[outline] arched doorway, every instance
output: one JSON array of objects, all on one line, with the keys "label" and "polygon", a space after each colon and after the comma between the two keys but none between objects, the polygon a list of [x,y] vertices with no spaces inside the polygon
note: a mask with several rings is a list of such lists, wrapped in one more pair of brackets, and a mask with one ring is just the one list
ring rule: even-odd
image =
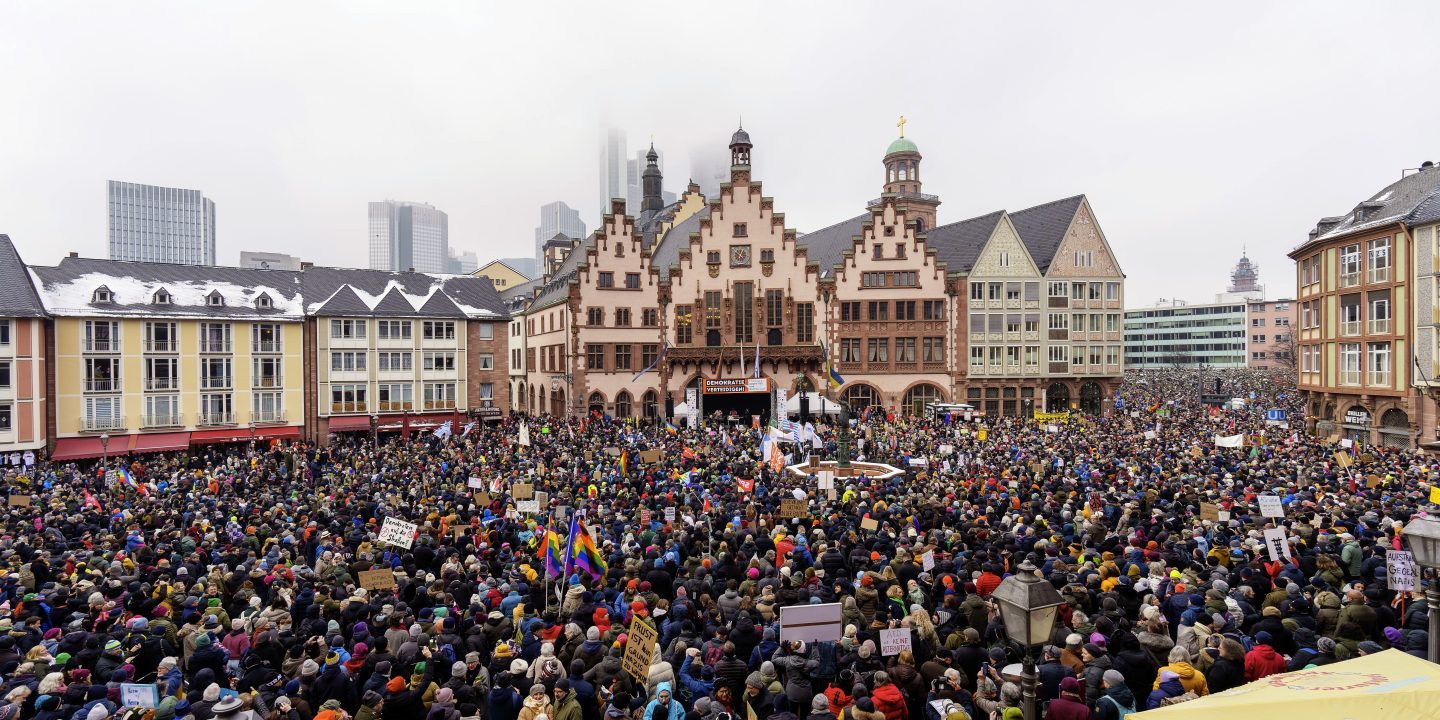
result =
[{"label": "arched doorway", "polygon": [[602,393],[595,391],[590,394],[588,401],[587,411],[593,414],[597,413],[601,415],[605,415],[605,406],[606,402]]},{"label": "arched doorway", "polygon": [[1053,383],[1046,389],[1046,412],[1061,412],[1069,410],[1070,404],[1070,391],[1068,385],[1061,383]]},{"label": "arched doorway", "polygon": [[879,393],[872,386],[864,384],[856,384],[845,388],[841,395],[841,399],[844,404],[848,405],[852,413],[858,413],[871,406],[879,403]]},{"label": "arched doorway", "polygon": [[614,417],[623,419],[631,417],[632,409],[632,401],[631,396],[628,391],[622,391],[616,396]]},{"label": "arched doorway", "polygon": [[[547,392],[543,385],[538,388],[538,403],[532,403],[532,412],[537,415],[544,414],[547,410]],[[536,391],[536,387],[532,386],[532,391]]]},{"label": "arched doorway", "polygon": [[551,396],[551,414],[555,415],[559,417],[564,417],[568,414],[566,408],[566,392],[562,389],[556,389]]},{"label": "arched doorway", "polygon": [[658,400],[658,396],[655,390],[649,390],[642,396],[643,416],[646,420],[653,420],[659,415]]},{"label": "arched doorway", "polygon": [[1103,407],[1103,392],[1099,384],[1094,382],[1086,382],[1081,385],[1080,392],[1080,408],[1083,412],[1094,415],[1101,414]]},{"label": "arched doorway", "polygon": [[1379,430],[1381,446],[1392,448],[1407,448],[1411,447],[1409,420],[1406,412],[1398,408],[1392,408],[1382,414]]},{"label": "arched doorway", "polygon": [[904,404],[906,411],[915,416],[923,416],[927,405],[931,403],[943,401],[943,394],[940,388],[930,383],[922,383],[911,388],[905,395]]},{"label": "arched doorway", "polygon": [[517,385],[517,391],[514,396],[519,399],[520,403],[524,406],[522,409],[527,411],[531,405],[526,403],[527,386],[524,380],[520,380]]}]

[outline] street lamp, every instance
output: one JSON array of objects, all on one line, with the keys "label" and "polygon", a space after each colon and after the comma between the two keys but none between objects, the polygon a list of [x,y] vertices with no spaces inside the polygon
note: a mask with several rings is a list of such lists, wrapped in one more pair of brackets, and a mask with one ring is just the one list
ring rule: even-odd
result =
[{"label": "street lamp", "polygon": [[108,445],[110,438],[108,433],[102,433],[99,438],[102,448],[102,465],[108,467]]},{"label": "street lamp", "polygon": [[1038,720],[1035,650],[1049,640],[1057,616],[1057,612],[1064,599],[1053,586],[1036,575],[1036,568],[1028,559],[1018,567],[1018,573],[1003,580],[991,596],[998,602],[1006,633],[1010,640],[1024,648],[1025,652],[1022,669],[1022,701],[1025,720]]},{"label": "street lamp", "polygon": [[257,425],[253,419],[249,422],[248,426],[250,437],[249,443],[250,445],[250,450],[253,451],[255,446],[255,437]]},{"label": "street lamp", "polygon": [[372,414],[370,418],[370,423],[372,434],[372,447],[378,450],[378,431],[379,419],[378,414]]},{"label": "street lamp", "polygon": [[1428,659],[1432,662],[1440,662],[1440,520],[1432,515],[1417,515],[1404,527],[1403,535],[1417,565],[1425,569],[1428,576],[1429,584],[1425,590],[1429,624]]}]

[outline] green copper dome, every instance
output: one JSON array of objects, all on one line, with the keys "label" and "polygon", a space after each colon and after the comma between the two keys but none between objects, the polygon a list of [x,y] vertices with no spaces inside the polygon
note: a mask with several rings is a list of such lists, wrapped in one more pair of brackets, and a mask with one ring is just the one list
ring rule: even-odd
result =
[{"label": "green copper dome", "polygon": [[886,152],[887,155],[904,152],[918,153],[918,148],[912,141],[901,136],[891,143]]}]

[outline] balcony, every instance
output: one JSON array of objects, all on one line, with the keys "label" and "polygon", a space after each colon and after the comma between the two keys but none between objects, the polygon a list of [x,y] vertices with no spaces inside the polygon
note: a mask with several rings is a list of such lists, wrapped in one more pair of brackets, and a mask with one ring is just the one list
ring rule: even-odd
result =
[{"label": "balcony", "polygon": [[84,352],[95,353],[119,353],[121,350],[121,345],[119,339],[86,339],[83,343],[83,348]]},{"label": "balcony", "polygon": [[198,415],[197,425],[202,426],[228,426],[236,424],[233,412],[217,412],[203,413],[203,412]]},{"label": "balcony", "polygon": [[[368,406],[366,402],[332,402],[330,414],[344,414],[363,413],[368,412]],[[398,406],[402,403],[391,403],[392,406]]]},{"label": "balcony", "polygon": [[456,408],[456,400],[427,400],[423,403],[425,411],[446,410],[452,410]]},{"label": "balcony", "polygon": [[104,393],[119,392],[121,389],[121,383],[119,378],[102,378],[100,379],[87,379],[84,383],[84,388],[85,392],[94,393]]},{"label": "balcony", "polygon": [[258,389],[277,389],[282,388],[283,384],[281,376],[276,375],[266,376],[262,376],[253,377],[253,388]]},{"label": "balcony", "polygon": [[169,391],[179,389],[178,377],[165,377],[150,377],[145,379],[144,387],[146,391]]},{"label": "balcony", "polygon": [[232,352],[232,346],[229,341],[207,340],[202,338],[200,342],[199,349],[200,353],[215,354],[228,354]]},{"label": "balcony", "polygon": [[1391,325],[1391,321],[1388,317],[1381,319],[1373,319],[1369,320],[1369,326],[1368,333],[1372,335],[1385,335],[1390,333]]},{"label": "balcony", "polygon": [[287,422],[286,412],[282,409],[263,409],[252,412],[251,418],[254,423],[259,424],[283,424]]},{"label": "balcony", "polygon": [[261,353],[276,354],[282,352],[281,347],[281,343],[278,341],[268,341],[252,342],[252,352],[257,354]]},{"label": "balcony", "polygon": [[81,432],[109,432],[126,430],[127,426],[123,416],[85,416],[80,419]]},{"label": "balcony", "polygon": [[177,342],[173,341],[149,341],[145,343],[144,350],[147,353],[174,353],[178,351]]},{"label": "balcony", "polygon": [[206,376],[201,375],[201,388],[204,390],[230,390],[233,386],[233,377],[228,375],[223,376],[215,375]]},{"label": "balcony", "polygon": [[142,418],[142,429],[168,428],[179,427],[184,425],[181,415],[177,412],[172,413],[145,414]]}]

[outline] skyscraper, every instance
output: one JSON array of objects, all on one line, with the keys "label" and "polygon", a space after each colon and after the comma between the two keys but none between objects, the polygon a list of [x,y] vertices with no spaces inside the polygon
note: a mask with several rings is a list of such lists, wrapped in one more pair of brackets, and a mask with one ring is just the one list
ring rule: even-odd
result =
[{"label": "skyscraper", "polygon": [[107,184],[109,259],[199,265],[214,265],[216,261],[215,207],[213,202],[197,190],[163,187],[110,180]]},{"label": "skyscraper", "polygon": [[542,263],[544,243],[557,234],[563,234],[573,239],[580,240],[586,236],[586,227],[578,212],[560,200],[542,205],[540,212],[540,222],[535,231],[535,263]]},{"label": "skyscraper", "polygon": [[429,204],[400,201],[369,202],[369,252],[371,269],[394,271],[414,270],[418,272],[447,273],[449,259],[448,234],[448,215]]},{"label": "skyscraper", "polygon": [[700,187],[701,192],[707,199],[712,200],[718,197],[720,184],[730,182],[730,164],[724,148],[710,145],[702,145],[694,148],[690,154],[690,179]]},{"label": "skyscraper", "polygon": [[611,128],[606,130],[599,152],[599,202],[596,216],[610,212],[610,199],[615,198],[625,198],[627,194],[627,159],[625,134],[619,130]]}]

